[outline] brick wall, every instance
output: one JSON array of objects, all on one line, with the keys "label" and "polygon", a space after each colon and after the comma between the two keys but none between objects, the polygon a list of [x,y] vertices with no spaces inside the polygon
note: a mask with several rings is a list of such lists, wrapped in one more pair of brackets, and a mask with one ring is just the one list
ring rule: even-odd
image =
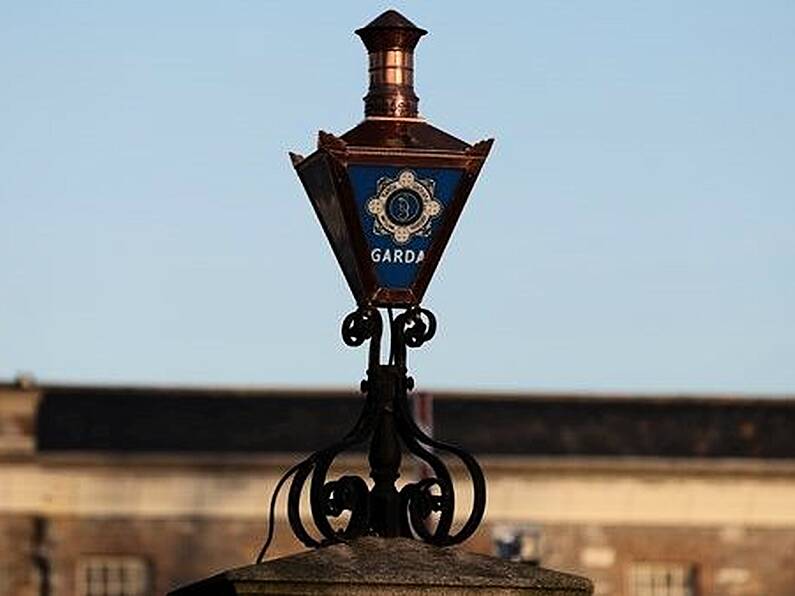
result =
[{"label": "brick wall", "polygon": [[34,519],[29,517],[0,515],[0,596],[38,596],[38,576],[34,562],[36,551],[34,535]]},{"label": "brick wall", "polygon": [[[541,539],[541,565],[587,576],[595,581],[597,595],[628,596],[628,570],[635,561],[695,563],[700,596],[791,596],[795,591],[795,530],[756,529],[737,527],[691,528],[544,524],[535,527]],[[45,542],[51,568],[52,596],[75,596],[75,574],[80,558],[87,555],[133,555],[145,558],[151,566],[153,594],[161,595],[174,588],[228,568],[252,564],[265,531],[264,520],[108,518],[84,519],[73,517],[60,517],[47,520]],[[0,563],[6,574],[4,595],[37,596],[36,570],[32,557],[35,552],[34,520],[23,516],[0,517]],[[302,549],[282,522],[269,556],[282,556]],[[485,524],[465,547],[476,552],[493,553],[493,525]]]},{"label": "brick wall", "polygon": [[[733,527],[650,527],[546,524],[539,526],[541,541],[541,565],[563,571],[568,571],[589,577],[595,582],[597,596],[631,596],[628,587],[628,573],[633,563],[650,562],[694,564],[698,596],[792,596],[795,592],[795,530]],[[480,550],[486,550],[489,538],[487,526],[471,544]]]}]

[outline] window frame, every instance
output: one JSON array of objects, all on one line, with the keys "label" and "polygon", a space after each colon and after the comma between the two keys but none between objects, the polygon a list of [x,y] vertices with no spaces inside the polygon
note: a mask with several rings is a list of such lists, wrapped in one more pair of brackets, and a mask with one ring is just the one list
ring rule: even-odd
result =
[{"label": "window frame", "polygon": [[[81,555],[77,563],[75,580],[76,596],[150,596],[152,589],[152,566],[148,559],[140,555],[123,553],[125,554],[87,554]],[[102,566],[105,570],[111,569],[115,572],[110,583],[107,576],[100,580],[104,583],[99,591],[90,578],[91,569],[97,566]],[[137,577],[132,580],[132,585],[128,584],[128,580],[125,576],[133,571]],[[108,590],[109,586],[115,589]]]},{"label": "window frame", "polygon": [[[626,575],[627,592],[631,596],[700,596],[702,592],[700,588],[700,570],[698,564],[690,560],[666,559],[662,560],[644,559],[630,562]],[[672,592],[670,586],[666,587],[664,592],[657,594],[654,584],[654,575],[649,575],[652,579],[650,587],[641,592],[637,590],[638,583],[636,577],[638,570],[646,566],[651,569],[666,570],[666,576],[670,578],[672,570],[681,570],[683,574],[683,583],[681,589],[677,588]]]}]

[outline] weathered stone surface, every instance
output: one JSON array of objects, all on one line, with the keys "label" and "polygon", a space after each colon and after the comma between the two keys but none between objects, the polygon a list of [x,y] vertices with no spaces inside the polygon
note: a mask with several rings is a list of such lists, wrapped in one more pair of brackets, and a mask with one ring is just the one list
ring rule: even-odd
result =
[{"label": "weathered stone surface", "polygon": [[492,595],[527,594],[538,596],[586,596],[592,593],[592,584],[588,579],[530,565],[467,552],[454,548],[438,548],[410,539],[383,539],[369,537],[255,565],[237,568],[172,592],[170,596],[251,596],[264,594],[393,595],[442,595],[465,594]]}]

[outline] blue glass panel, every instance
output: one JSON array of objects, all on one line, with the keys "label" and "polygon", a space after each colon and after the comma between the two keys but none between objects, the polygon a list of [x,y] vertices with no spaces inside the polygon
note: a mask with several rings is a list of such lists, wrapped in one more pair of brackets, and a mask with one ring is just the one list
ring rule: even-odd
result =
[{"label": "blue glass panel", "polygon": [[428,256],[428,251],[433,237],[447,213],[463,173],[461,169],[354,165],[348,168],[358,213],[366,238],[380,287],[394,289],[409,288],[414,283],[419,267]]}]

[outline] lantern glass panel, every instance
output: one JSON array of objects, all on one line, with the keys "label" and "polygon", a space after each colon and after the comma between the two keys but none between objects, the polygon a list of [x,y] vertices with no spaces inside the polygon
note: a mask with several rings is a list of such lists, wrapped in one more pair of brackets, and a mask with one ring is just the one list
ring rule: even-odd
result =
[{"label": "lantern glass panel", "polygon": [[437,168],[377,165],[350,165],[348,171],[356,208],[366,240],[368,252],[379,286],[388,289],[407,289],[412,287],[423,264],[427,260],[436,234],[448,213],[465,170],[454,168]]}]

